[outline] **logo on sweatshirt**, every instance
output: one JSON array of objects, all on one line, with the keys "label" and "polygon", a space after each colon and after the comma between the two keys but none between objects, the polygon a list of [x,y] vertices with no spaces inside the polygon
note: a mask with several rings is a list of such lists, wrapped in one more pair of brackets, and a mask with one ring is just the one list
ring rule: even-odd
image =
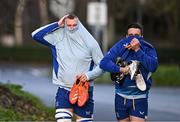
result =
[{"label": "logo on sweatshirt", "polygon": [[125,47],[129,45],[129,44],[130,43],[126,43],[122,45]]}]

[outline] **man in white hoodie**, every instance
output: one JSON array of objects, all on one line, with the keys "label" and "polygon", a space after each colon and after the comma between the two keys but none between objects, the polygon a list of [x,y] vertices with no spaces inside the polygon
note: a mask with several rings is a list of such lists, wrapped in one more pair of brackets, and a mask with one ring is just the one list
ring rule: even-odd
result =
[{"label": "man in white hoodie", "polygon": [[[97,42],[86,29],[81,23],[77,17],[77,16],[70,14],[63,17],[57,22],[52,23],[35,30],[32,34],[33,39],[38,42],[47,46],[51,49],[53,58],[53,80],[52,78],[53,83],[59,86],[56,96],[56,102],[55,106],[56,108],[56,112],[55,117],[58,122],[71,122],[74,111],[78,122],[82,122],[84,121],[89,122],[93,121],[93,110],[94,106],[93,95],[93,80],[104,72],[99,67],[100,60],[103,58],[102,52]],[[89,93],[89,98],[87,102],[86,102],[84,106],[80,107],[76,104],[71,104],[69,101],[69,94],[72,87],[77,78],[78,79],[83,82],[88,80],[90,85],[88,93]]]}]

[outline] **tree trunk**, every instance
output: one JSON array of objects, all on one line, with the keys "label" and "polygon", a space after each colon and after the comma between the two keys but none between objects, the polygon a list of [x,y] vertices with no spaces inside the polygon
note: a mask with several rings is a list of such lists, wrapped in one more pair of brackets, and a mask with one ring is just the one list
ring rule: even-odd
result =
[{"label": "tree trunk", "polygon": [[87,15],[86,11],[87,12],[86,8],[87,6],[88,0],[74,0],[75,2],[75,12],[73,13],[75,13],[84,25],[86,22],[85,23],[86,19],[86,13]]},{"label": "tree trunk", "polygon": [[115,36],[115,29],[116,25],[115,27],[115,21],[113,16],[110,16],[109,18],[108,31],[108,37],[109,43],[108,41],[108,46],[112,46],[115,42],[116,41],[118,41],[114,39],[116,39]]},{"label": "tree trunk", "polygon": [[14,26],[15,24],[14,30],[15,28],[15,35],[16,45],[18,46],[22,46],[23,42],[23,25],[22,27],[23,23],[23,14],[26,3],[27,0],[19,0],[16,10],[15,17],[15,22]]},{"label": "tree trunk", "polygon": [[40,13],[41,25],[44,25],[48,23],[48,15],[47,4],[47,0],[39,0],[39,9]]}]

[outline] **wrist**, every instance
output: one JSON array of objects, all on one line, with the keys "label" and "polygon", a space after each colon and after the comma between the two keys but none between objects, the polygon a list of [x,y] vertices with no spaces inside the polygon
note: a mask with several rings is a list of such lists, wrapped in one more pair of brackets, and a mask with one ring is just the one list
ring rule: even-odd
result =
[{"label": "wrist", "polygon": [[89,79],[89,77],[87,73],[85,73],[85,75],[87,79],[88,81]]}]

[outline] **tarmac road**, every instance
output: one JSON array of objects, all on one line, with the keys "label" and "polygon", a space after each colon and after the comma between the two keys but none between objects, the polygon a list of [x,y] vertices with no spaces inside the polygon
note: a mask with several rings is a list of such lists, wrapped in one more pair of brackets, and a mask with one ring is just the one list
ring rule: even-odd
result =
[{"label": "tarmac road", "polygon": [[[161,88],[153,87],[150,92],[149,99],[149,103],[148,120],[151,121],[180,121],[180,104],[179,106],[180,100],[180,88]],[[113,106],[114,100],[114,87],[111,85],[95,85],[94,95],[95,103],[95,109],[94,116],[95,120],[100,121],[105,121],[103,120],[110,121],[115,121],[114,104]]]},{"label": "tarmac road", "polygon": [[[4,66],[0,66],[0,82],[18,84],[23,86],[23,90],[27,91],[35,95],[41,99],[47,106],[54,106],[54,99],[57,88],[57,86],[53,85],[51,81],[50,77],[48,77],[49,72],[49,68],[47,67],[43,67],[21,66],[6,66],[2,65]],[[148,120],[151,121],[180,121],[180,88],[161,88],[154,87],[150,90],[149,101],[149,105]],[[94,117],[95,121],[116,121],[114,110],[114,86],[109,84],[110,85],[104,84],[95,84],[94,91],[94,98],[95,102]]]}]

